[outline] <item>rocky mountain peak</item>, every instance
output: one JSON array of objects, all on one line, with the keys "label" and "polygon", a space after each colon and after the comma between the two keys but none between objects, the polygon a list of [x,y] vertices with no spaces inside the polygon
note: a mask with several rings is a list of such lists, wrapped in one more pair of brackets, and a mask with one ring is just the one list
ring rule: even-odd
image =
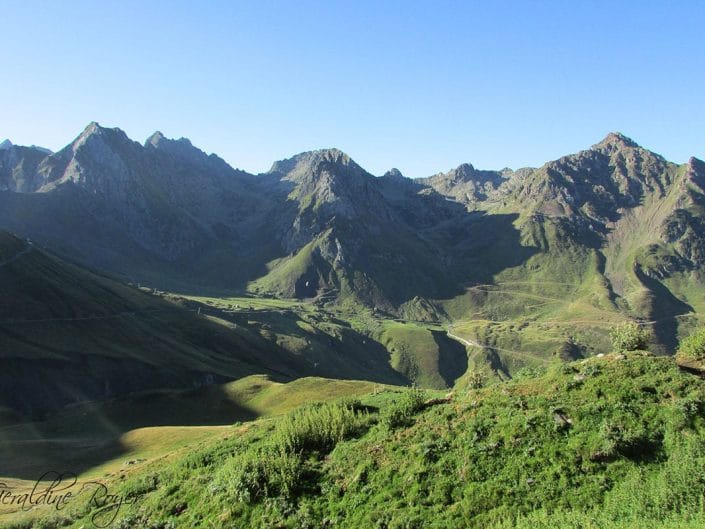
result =
[{"label": "rocky mountain peak", "polygon": [[123,192],[128,185],[128,176],[131,171],[128,166],[137,166],[140,162],[140,145],[134,142],[120,128],[104,128],[94,121],[89,124],[73,142],[58,152],[48,155],[37,168],[37,177],[41,184],[40,188],[43,192],[47,192],[65,183],[77,184],[91,191],[117,195],[114,188],[119,181]]},{"label": "rocky mountain peak", "polygon": [[186,138],[172,139],[168,138],[160,131],[156,131],[146,140],[144,145],[145,147],[164,148],[170,148],[177,147],[184,149],[192,149],[194,147],[190,140]]},{"label": "rocky mountain peak", "polygon": [[121,142],[119,143],[131,142],[125,132],[118,128],[107,128],[100,126],[97,122],[93,121],[87,125],[83,132],[77,137],[71,145],[71,149],[75,152],[83,146],[95,141],[100,141],[104,143]]},{"label": "rocky mountain peak", "polygon": [[696,170],[700,171],[704,171],[705,169],[705,162],[695,157],[690,157],[687,163],[690,167]]},{"label": "rocky mountain peak", "polygon": [[29,150],[33,151],[38,154],[50,155],[52,152],[51,150],[34,144],[27,146],[16,145],[12,143],[9,139],[7,139],[0,143],[0,151],[24,150]]},{"label": "rocky mountain peak", "polygon": [[364,172],[347,154],[335,148],[331,148],[304,152],[287,159],[275,162],[269,172],[271,174],[278,174],[280,177],[292,180],[299,180],[303,178],[320,175],[323,171],[329,170],[331,166],[336,166],[344,169],[344,172]]},{"label": "rocky mountain peak", "polygon": [[32,144],[29,148],[33,149],[42,153],[49,155],[53,153],[50,149],[36,145]]},{"label": "rocky mountain peak", "polygon": [[404,179],[405,177],[404,176],[399,169],[395,168],[393,168],[389,170],[382,176],[385,178],[400,179]]},{"label": "rocky mountain peak", "polygon": [[88,124],[74,142],[74,144],[78,142],[85,143],[86,140],[95,135],[100,135],[104,129],[97,122],[93,121]]},{"label": "rocky mountain peak", "polygon": [[306,166],[314,172],[319,172],[323,166],[337,166],[345,168],[358,168],[357,164],[344,152],[336,148],[330,148],[307,152],[297,156],[298,163]]},{"label": "rocky mountain peak", "polygon": [[641,148],[634,140],[619,132],[610,132],[603,140],[592,147],[592,150],[603,152],[609,154],[626,149]]},{"label": "rocky mountain peak", "polygon": [[686,177],[689,181],[699,186],[702,191],[705,191],[705,162],[695,157],[691,157],[687,162]]},{"label": "rocky mountain peak", "polygon": [[144,145],[145,147],[152,146],[157,147],[162,142],[167,139],[161,131],[156,131],[147,138]]},{"label": "rocky mountain peak", "polygon": [[448,174],[452,179],[458,182],[466,182],[475,179],[476,175],[476,171],[473,165],[468,163],[464,163],[452,170]]},{"label": "rocky mountain peak", "polygon": [[325,149],[313,151],[313,157],[314,159],[333,163],[347,166],[354,163],[348,155],[342,151],[336,148],[331,148],[329,149]]},{"label": "rocky mountain peak", "polygon": [[161,131],[155,131],[145,142],[144,147],[151,150],[153,149],[161,151],[182,160],[197,161],[203,162],[208,157],[205,153],[193,145],[189,139],[183,137],[178,139],[173,139],[167,138]]}]

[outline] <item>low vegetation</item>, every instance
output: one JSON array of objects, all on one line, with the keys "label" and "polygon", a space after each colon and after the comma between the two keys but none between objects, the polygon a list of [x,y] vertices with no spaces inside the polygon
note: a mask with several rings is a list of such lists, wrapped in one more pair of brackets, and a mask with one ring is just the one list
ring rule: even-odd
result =
[{"label": "low vegetation", "polygon": [[682,341],[675,356],[677,362],[682,367],[696,373],[705,374],[705,326],[691,334]]},{"label": "low vegetation", "polygon": [[[452,396],[418,390],[385,388],[361,397],[301,407],[277,418],[261,419],[236,435],[205,444],[176,461],[157,462],[112,487],[117,494],[139,498],[135,504],[122,506],[115,527],[186,527],[319,528],[324,527],[427,528],[481,527],[498,529],[521,528],[693,528],[705,525],[705,385],[701,378],[680,370],[673,360],[635,351],[567,363],[556,362],[543,369],[525,370],[514,381],[455,392]],[[87,526],[90,511],[77,509],[66,523],[74,527]]]},{"label": "low vegetation", "polygon": [[636,322],[627,322],[611,328],[610,334],[612,341],[613,350],[616,352],[623,352],[641,350],[647,349],[650,337],[650,334]]},{"label": "low vegetation", "polygon": [[703,328],[689,336],[682,341],[678,350],[677,355],[682,358],[687,359],[691,359],[697,361],[705,361],[705,328]]}]

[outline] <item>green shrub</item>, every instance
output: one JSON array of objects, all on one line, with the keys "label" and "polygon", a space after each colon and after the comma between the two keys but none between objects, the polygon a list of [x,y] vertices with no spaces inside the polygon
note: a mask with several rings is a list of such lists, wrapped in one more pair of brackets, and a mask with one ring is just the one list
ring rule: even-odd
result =
[{"label": "green shrub", "polygon": [[[633,467],[625,477],[607,496],[603,508],[603,514],[606,518],[617,519],[630,519],[657,520],[678,513],[703,513],[704,506],[702,496],[705,484],[703,473],[705,469],[705,449],[701,441],[680,435],[675,435],[666,460],[654,467]],[[680,527],[676,523],[672,527]]]},{"label": "green shrub", "polygon": [[160,479],[158,475],[154,473],[138,477],[126,483],[123,490],[126,496],[132,498],[138,498],[148,493],[157,489]]},{"label": "green shrub", "polygon": [[424,392],[416,388],[413,388],[403,393],[399,399],[387,408],[381,418],[382,423],[390,430],[404,426],[408,426],[412,424],[414,415],[423,408],[426,397]]},{"label": "green shrub", "polygon": [[625,352],[629,351],[642,350],[647,348],[650,338],[650,333],[635,322],[627,322],[611,328],[610,334],[614,352]]},{"label": "green shrub", "polygon": [[312,451],[328,452],[334,448],[336,444],[352,435],[360,425],[360,414],[355,411],[351,403],[343,402],[335,404],[313,405],[297,409],[282,419],[277,428],[275,440],[287,453],[296,453]]},{"label": "green shrub", "polygon": [[230,478],[230,492],[238,502],[252,503],[263,498],[276,496],[291,497],[300,487],[300,482],[303,471],[303,466],[300,455],[283,452],[280,446],[271,446],[261,450],[250,451],[233,461],[228,473]]},{"label": "green shrub", "polygon": [[677,354],[681,357],[700,361],[705,361],[705,328],[703,328],[681,341]]},{"label": "green shrub", "polygon": [[321,454],[330,452],[337,443],[350,437],[363,426],[363,414],[354,410],[362,406],[356,400],[331,404],[313,405],[300,408],[279,419],[276,429],[267,443],[257,449],[250,449],[233,457],[223,469],[213,485],[212,490],[217,491],[225,490],[239,503],[253,503],[266,499],[276,498],[291,499],[305,489],[307,463],[305,459],[305,454]]},{"label": "green shrub", "polygon": [[[512,378],[516,380],[529,379],[537,378],[544,375],[547,371],[545,367],[541,366],[535,367],[524,367],[519,370]],[[484,384],[484,380],[478,387],[476,388],[481,388]],[[478,372],[477,374],[481,376]],[[472,374],[475,375],[475,373]]]},{"label": "green shrub", "polygon": [[468,389],[481,389],[486,385],[487,379],[486,375],[484,373],[477,371],[472,371],[468,377]]},{"label": "green shrub", "polygon": [[269,488],[269,478],[267,474],[266,462],[261,452],[257,451],[248,453],[233,461],[231,479],[231,492],[237,502],[249,503],[267,495]]},{"label": "green shrub", "polygon": [[605,421],[602,426],[600,433],[603,440],[603,445],[601,453],[602,458],[609,460],[621,456],[632,458],[646,458],[650,456],[660,448],[660,439],[656,438],[651,438],[648,432],[640,425],[625,426],[624,424]]},{"label": "green shrub", "polygon": [[304,463],[299,455],[287,452],[280,447],[275,446],[266,452],[265,469],[268,480],[269,488],[280,496],[287,498],[291,497],[303,487]]}]

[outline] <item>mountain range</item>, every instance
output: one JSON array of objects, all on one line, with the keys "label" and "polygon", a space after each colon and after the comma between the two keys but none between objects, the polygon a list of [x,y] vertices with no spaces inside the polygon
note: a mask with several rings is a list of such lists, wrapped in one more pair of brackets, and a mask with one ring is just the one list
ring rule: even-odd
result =
[{"label": "mountain range", "polygon": [[[508,378],[518,369],[553,356],[576,358],[607,350],[609,326],[629,317],[653,329],[653,349],[669,354],[680,337],[700,321],[705,301],[705,163],[695,157],[680,166],[642,147],[622,134],[612,133],[588,149],[533,168],[481,171],[468,164],[426,178],[410,179],[394,169],[375,177],[338,149],[316,150],[274,163],[268,172],[255,175],[233,168],[216,155],[203,153],[186,139],[172,140],[157,131],[142,144],[132,141],[122,130],[91,123],[75,140],[55,154],[38,147],[21,147],[5,141],[0,148],[0,229],[7,231],[5,248],[21,248],[29,238],[39,260],[34,270],[19,259],[11,265],[24,274],[40,274],[57,267],[81,275],[83,284],[110,283],[112,294],[91,293],[87,305],[109,303],[130,313],[133,307],[113,294],[139,285],[187,296],[272,298],[316,306],[330,314],[366,314],[369,321],[419,325],[435,337],[437,361],[431,376],[420,356],[409,353],[414,338],[396,344],[382,331],[356,325],[352,315],[339,324],[358,343],[347,352],[346,362],[355,364],[362,353],[371,355],[373,365],[393,365],[383,381],[413,381],[428,375],[435,385],[454,385],[465,371],[484,369]],[[277,348],[278,361],[287,376],[313,372],[298,363],[311,352],[307,346],[295,353]],[[27,314],[54,313],[65,293],[35,299]],[[328,374],[366,377],[362,364],[333,374],[335,361],[321,349],[316,364],[328,358]],[[468,360],[460,361],[454,346],[448,344],[445,329],[468,349]],[[269,362],[260,357],[242,371],[250,374]],[[301,335],[304,341],[322,330],[316,323]],[[234,372],[210,367],[204,371],[233,378]],[[11,294],[18,301],[29,295],[23,288]],[[3,350],[11,342],[3,329]],[[138,303],[167,303],[161,298]],[[368,339],[379,349],[369,353]],[[442,366],[441,357],[453,358]]]}]

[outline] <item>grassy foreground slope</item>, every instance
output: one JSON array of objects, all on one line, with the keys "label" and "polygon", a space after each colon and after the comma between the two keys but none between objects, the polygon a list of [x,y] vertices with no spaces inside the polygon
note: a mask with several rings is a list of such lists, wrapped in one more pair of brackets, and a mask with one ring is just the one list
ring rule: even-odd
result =
[{"label": "grassy foreground slope", "polygon": [[[539,377],[522,378],[445,398],[412,390],[381,391],[359,399],[299,408],[279,419],[253,422],[242,434],[206,444],[183,458],[154,463],[111,485],[111,492],[139,500],[120,509],[115,527],[248,527],[511,528],[665,528],[702,527],[705,520],[705,384],[701,378],[680,371],[672,359],[632,353],[553,365]],[[97,511],[75,503],[72,511],[42,527],[66,523],[75,527],[86,526]]]},{"label": "grassy foreground slope", "polygon": [[[50,469],[76,473],[81,483],[91,480],[119,481],[159,462],[163,466],[169,461],[177,460],[195,449],[221,440],[239,437],[255,423],[245,421],[281,415],[303,404],[363,395],[385,388],[370,382],[307,377],[283,384],[262,375],[255,375],[222,385],[214,385],[185,392],[165,391],[98,403],[85,403],[69,407],[45,420],[0,427],[0,482],[6,490],[31,490],[37,479]],[[0,525],[28,516],[17,505],[0,504]],[[44,513],[41,506],[28,514],[32,518],[42,518]]]}]

